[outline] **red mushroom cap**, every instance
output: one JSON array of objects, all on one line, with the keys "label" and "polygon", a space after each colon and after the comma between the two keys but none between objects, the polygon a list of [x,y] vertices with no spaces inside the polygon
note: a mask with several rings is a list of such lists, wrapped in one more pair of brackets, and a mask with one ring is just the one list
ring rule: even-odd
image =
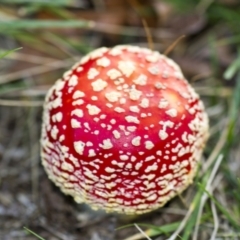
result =
[{"label": "red mushroom cap", "polygon": [[48,92],[44,107],[41,146],[42,163],[50,179],[66,194],[73,196],[77,202],[86,202],[94,209],[102,208],[108,211],[130,214],[139,214],[148,212],[161,206],[181,192],[191,183],[196,171],[208,134],[208,119],[201,101],[193,89],[184,78],[177,64],[167,57],[149,49],[132,46],[117,46],[110,49],[106,48],[100,48],[90,53],[63,75]]}]

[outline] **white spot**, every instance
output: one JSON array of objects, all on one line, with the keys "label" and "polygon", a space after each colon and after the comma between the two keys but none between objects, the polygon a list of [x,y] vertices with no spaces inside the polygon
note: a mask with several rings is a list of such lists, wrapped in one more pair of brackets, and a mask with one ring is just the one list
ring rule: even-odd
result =
[{"label": "white spot", "polygon": [[114,168],[106,167],[105,170],[107,173],[111,173],[115,172],[115,169]]},{"label": "white spot", "polygon": [[72,115],[76,115],[78,117],[83,117],[83,111],[80,109],[76,109],[72,111],[71,114]]},{"label": "white spot", "polygon": [[106,81],[103,81],[102,79],[98,79],[90,84],[92,85],[94,91],[98,92],[101,91],[108,85]]},{"label": "white spot", "polygon": [[119,139],[121,136],[119,131],[115,130],[114,129],[113,134],[116,139]]},{"label": "white spot", "polygon": [[173,108],[168,110],[167,109],[166,114],[172,117],[176,117],[177,115],[177,110]]},{"label": "white spot", "polygon": [[132,132],[136,131],[137,128],[134,126],[128,126],[127,129],[128,131]]},{"label": "white spot", "polygon": [[60,143],[61,142],[65,140],[65,136],[63,135],[61,135],[59,139]]},{"label": "white spot", "polygon": [[107,76],[112,80],[114,80],[118,78],[122,75],[121,72],[116,69],[111,69],[107,72]]},{"label": "white spot", "polygon": [[162,77],[162,78],[166,78],[165,79],[169,77],[169,72],[165,70],[164,72],[163,70]]},{"label": "white spot", "polygon": [[73,172],[74,171],[74,167],[69,163],[67,162],[63,162],[61,166],[62,169],[66,171]]},{"label": "white spot", "polygon": [[140,117],[141,115],[141,118],[146,118],[147,116],[147,114],[145,113],[141,113]]},{"label": "white spot", "polygon": [[96,61],[96,62],[98,66],[107,67],[110,65],[110,60],[108,58],[104,57],[101,58]]},{"label": "white spot", "polygon": [[100,119],[98,117],[94,117],[93,119],[95,122],[99,122]]},{"label": "white spot", "polygon": [[163,151],[159,150],[155,153],[159,156],[162,156],[162,152]]},{"label": "white spot", "polygon": [[93,96],[90,98],[94,101],[97,101],[98,99],[98,97],[97,96]]},{"label": "white spot", "polygon": [[138,137],[133,138],[131,142],[132,144],[132,145],[136,146],[140,146],[140,142],[141,138],[140,136],[136,136]]},{"label": "white spot", "polygon": [[182,134],[182,138],[183,142],[187,143],[188,141],[187,136],[187,132],[186,131]]},{"label": "white spot", "polygon": [[80,128],[81,127],[81,123],[76,120],[77,119],[71,119],[71,127],[74,128]]},{"label": "white spot", "polygon": [[100,72],[96,70],[98,69],[92,68],[90,68],[88,72],[88,76],[87,76],[89,80],[90,78],[90,80],[95,78],[99,73]]},{"label": "white spot", "polygon": [[103,139],[103,144],[100,144],[100,147],[104,149],[111,149],[113,146],[113,144],[112,144],[110,139],[105,139],[104,141]]},{"label": "white spot", "polygon": [[134,156],[131,156],[131,161],[135,162],[134,161],[138,159]]},{"label": "white spot", "polygon": [[72,94],[73,88],[73,87],[69,87],[68,90],[69,95],[71,92]]},{"label": "white spot", "polygon": [[78,82],[78,77],[76,75],[72,75],[70,79],[69,80],[68,85],[71,86],[76,86]]},{"label": "white spot", "polygon": [[163,130],[160,130],[159,132],[159,136],[161,140],[165,140],[168,136],[167,132]]},{"label": "white spot", "polygon": [[148,161],[154,160],[155,158],[153,155],[151,156],[146,157],[145,161],[147,162]]},{"label": "white spot", "polygon": [[109,92],[105,94],[105,96],[109,102],[117,102],[119,97],[121,97],[121,93],[117,92],[112,91],[114,92]]},{"label": "white spot", "polygon": [[114,106],[110,103],[108,103],[105,105],[109,108],[112,108]]},{"label": "white spot", "polygon": [[143,74],[142,74],[136,79],[132,81],[135,83],[135,84],[143,86],[147,84],[147,76]]},{"label": "white spot", "polygon": [[148,108],[149,106],[149,99],[145,98],[144,97],[139,105],[144,108]]},{"label": "white spot", "polygon": [[77,67],[76,71],[79,72],[83,71],[84,68],[82,66],[78,66],[80,67]]},{"label": "white spot", "polygon": [[98,135],[100,133],[99,130],[95,130],[94,133],[96,135]]},{"label": "white spot", "polygon": [[154,51],[152,54],[147,56],[146,59],[148,62],[155,63],[160,59],[160,54],[158,52]]},{"label": "white spot", "polygon": [[154,194],[148,197],[147,198],[148,201],[155,201],[157,199],[158,195],[156,194]]},{"label": "white spot", "polygon": [[148,70],[151,74],[156,75],[160,74],[159,73],[159,68],[156,66],[152,66],[148,68]]},{"label": "white spot", "polygon": [[189,152],[184,148],[181,148],[177,155],[180,157],[181,157],[187,153]]},{"label": "white spot", "polygon": [[83,155],[84,147],[85,147],[85,143],[81,141],[78,141],[74,142],[74,148],[77,153],[81,155]]},{"label": "white spot", "polygon": [[129,156],[125,155],[120,155],[120,159],[123,160],[128,160],[129,158]]},{"label": "white spot", "polygon": [[137,117],[131,116],[126,116],[125,118],[127,122],[132,123],[134,123],[139,124],[140,122]]},{"label": "white spot", "polygon": [[101,114],[100,117],[100,119],[106,119],[107,115],[106,117],[106,114]]},{"label": "white spot", "polygon": [[79,99],[72,102],[73,107],[74,106],[77,105],[81,105],[85,102],[84,101],[83,99]]},{"label": "white spot", "polygon": [[123,90],[123,86],[117,86],[116,88],[118,91],[122,91]]},{"label": "white spot", "polygon": [[135,169],[138,170],[142,167],[142,163],[140,162],[139,162],[135,165]]},{"label": "white spot", "polygon": [[90,149],[88,155],[89,157],[93,157],[96,156],[95,150],[94,149]]},{"label": "white spot", "polygon": [[145,144],[145,148],[150,150],[151,149],[155,146],[154,145],[151,141],[146,141]]},{"label": "white spot", "polygon": [[140,110],[137,106],[131,106],[129,107],[130,111],[138,113]]},{"label": "white spot", "polygon": [[121,98],[119,102],[121,103],[119,104],[125,104],[126,102],[126,98]]},{"label": "white spot", "polygon": [[59,112],[55,114],[55,117],[57,122],[61,122],[63,117],[63,116],[62,112]]},{"label": "white spot", "polygon": [[77,90],[76,90],[73,95],[72,98],[75,99],[80,98],[85,96],[85,93],[81,91]]},{"label": "white spot", "polygon": [[126,168],[131,169],[132,169],[132,163],[128,163],[126,166]]},{"label": "white spot", "polygon": [[57,129],[56,125],[54,125],[51,131],[51,137],[56,140],[58,132],[59,132],[58,127]]},{"label": "white spot", "polygon": [[94,105],[89,104],[85,107],[88,109],[89,115],[96,115],[100,113],[101,109]]},{"label": "white spot", "polygon": [[158,89],[166,89],[166,86],[163,84],[159,82],[155,84],[155,87]]},{"label": "white spot", "polygon": [[87,148],[88,147],[94,146],[93,145],[93,143],[89,141],[86,143]]},{"label": "white spot", "polygon": [[167,100],[163,99],[161,99],[158,106],[161,110],[162,109],[166,108],[169,104],[169,102]]},{"label": "white spot", "polygon": [[116,124],[116,120],[115,119],[111,119],[110,122],[112,124]]},{"label": "white spot", "polygon": [[127,77],[131,77],[129,76],[134,72],[135,68],[134,63],[129,61],[119,61],[118,66],[118,67],[123,74]]},{"label": "white spot", "polygon": [[142,92],[137,90],[138,89],[133,88],[131,90],[130,88],[129,95],[130,99],[133,100],[139,100],[139,99],[142,94]]},{"label": "white spot", "polygon": [[125,163],[116,161],[117,160],[113,160],[111,163],[114,165],[116,165],[120,168],[124,168],[123,167]]},{"label": "white spot", "polygon": [[124,109],[120,107],[116,107],[115,109],[114,107],[114,111],[115,111],[119,113],[125,112],[125,109]]}]

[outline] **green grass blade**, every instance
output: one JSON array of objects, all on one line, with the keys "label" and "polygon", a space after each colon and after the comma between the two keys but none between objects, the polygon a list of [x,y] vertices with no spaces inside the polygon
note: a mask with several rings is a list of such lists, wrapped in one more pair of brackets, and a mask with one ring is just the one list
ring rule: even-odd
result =
[{"label": "green grass blade", "polygon": [[32,20],[20,20],[4,21],[0,21],[0,32],[3,32],[11,30],[28,29],[34,29],[45,28],[43,29],[50,28],[89,28],[93,27],[93,23],[92,21],[82,20],[34,20],[30,19]]},{"label": "green grass blade", "polygon": [[240,58],[237,58],[228,68],[224,73],[224,78],[227,80],[229,80],[233,78],[233,77],[240,68]]},{"label": "green grass blade", "polygon": [[[136,225],[143,227],[147,227],[150,228],[144,231],[144,232],[147,236],[151,237],[155,237],[160,235],[163,234],[167,235],[172,232],[176,230],[180,224],[180,222],[176,222],[172,223],[160,226],[156,226],[149,224],[144,224],[140,223]],[[140,234],[136,234],[124,240],[132,239],[131,240],[135,239],[134,240],[142,239],[142,235]],[[134,226],[134,224],[131,224],[127,225],[117,228],[117,230],[123,229],[125,228]]]},{"label": "green grass blade", "polygon": [[11,53],[19,50],[23,48],[20,48],[22,47],[18,48],[7,51],[2,52],[0,49],[0,59],[5,57],[6,56]]},{"label": "green grass blade", "polygon": [[25,231],[33,235],[39,239],[42,240],[46,240],[31,230],[26,227],[23,227]]},{"label": "green grass blade", "polygon": [[[161,235],[159,234],[164,234],[166,235],[176,230],[180,224],[180,222],[174,222],[176,223],[172,223],[157,227],[155,226],[156,227],[152,227],[144,232],[146,233],[149,237],[155,237]],[[143,225],[147,226],[144,224],[137,224],[140,226],[145,226]]]},{"label": "green grass blade", "polygon": [[234,88],[233,94],[230,107],[229,114],[228,114],[230,119],[229,123],[229,127],[228,142],[226,151],[230,151],[229,150],[235,138],[238,138],[235,133],[235,127],[240,111],[240,48],[238,51],[238,57],[230,66],[226,71],[225,74],[226,75],[230,77],[233,77],[233,75],[237,74],[236,79],[236,85]]}]

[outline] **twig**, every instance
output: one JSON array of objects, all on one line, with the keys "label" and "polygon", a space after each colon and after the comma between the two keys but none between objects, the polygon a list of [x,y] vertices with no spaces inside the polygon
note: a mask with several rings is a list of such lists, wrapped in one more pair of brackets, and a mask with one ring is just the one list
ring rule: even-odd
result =
[{"label": "twig", "polygon": [[175,47],[184,37],[185,39],[185,35],[183,35],[179,37],[164,51],[164,53],[163,54],[167,56]]},{"label": "twig", "polygon": [[146,33],[148,45],[149,45],[149,49],[154,50],[153,40],[152,37],[151,33],[149,29],[149,27],[145,19],[142,19],[142,22]]},{"label": "twig", "polygon": [[145,238],[146,236],[146,239],[151,240],[151,238],[149,238],[143,230],[135,223],[134,224],[134,225],[141,233]]}]

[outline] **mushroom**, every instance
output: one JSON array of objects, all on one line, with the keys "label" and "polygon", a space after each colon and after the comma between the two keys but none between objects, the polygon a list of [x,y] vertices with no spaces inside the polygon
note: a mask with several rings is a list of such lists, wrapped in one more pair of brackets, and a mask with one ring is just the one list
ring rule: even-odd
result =
[{"label": "mushroom", "polygon": [[142,214],[158,208],[183,191],[192,181],[196,172],[208,134],[208,118],[201,100],[194,90],[185,79],[178,65],[170,59],[155,51],[135,46],[122,45],[111,48],[101,48],[93,51],[84,57],[60,78],[47,93],[44,106],[41,142],[41,153],[42,163],[49,177],[65,194],[70,195],[79,203],[84,202],[90,205],[94,209],[104,209],[108,212],[112,211],[127,214]]}]

